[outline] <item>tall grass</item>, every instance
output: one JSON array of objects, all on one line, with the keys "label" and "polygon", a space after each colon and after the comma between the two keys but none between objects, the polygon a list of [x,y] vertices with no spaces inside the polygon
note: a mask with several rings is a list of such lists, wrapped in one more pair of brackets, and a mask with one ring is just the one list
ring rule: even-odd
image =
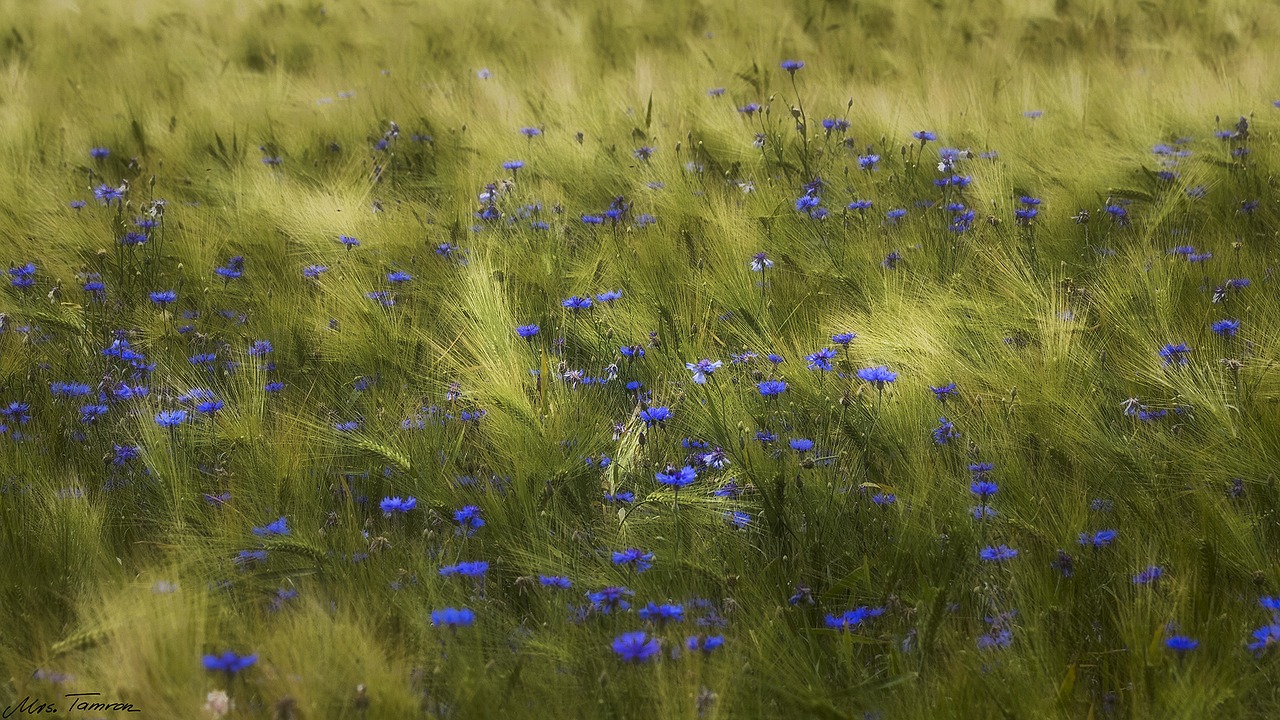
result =
[{"label": "tall grass", "polygon": [[[0,256],[10,267],[0,300],[0,481],[2,705],[87,691],[142,708],[145,717],[208,718],[207,693],[227,691],[236,717],[320,718],[489,717],[1269,717],[1280,711],[1274,649],[1245,647],[1276,618],[1259,600],[1280,593],[1275,465],[1280,458],[1275,181],[1280,9],[1256,2],[692,2],[447,3],[0,3]],[[661,641],[657,655],[630,663],[610,648],[620,634],[642,629]],[[258,659],[237,674],[205,670],[201,657],[231,651]],[[630,610],[593,608],[587,593],[626,586]],[[685,619],[662,624],[639,616],[648,603],[682,604]],[[471,626],[434,626],[433,610],[470,608]],[[632,548],[653,554],[650,570],[615,564],[612,553]],[[699,479],[676,490],[654,476],[689,464]],[[441,576],[442,566],[487,560],[482,578]],[[984,501],[971,488],[982,462],[999,489]],[[724,363],[700,385],[685,366],[704,358]],[[834,619],[859,606],[883,611],[842,628]],[[688,636],[724,636],[712,651],[686,649]],[[858,372],[884,364],[898,377],[878,385]],[[981,560],[980,552],[1005,545],[1018,553],[1006,561]],[[417,499],[407,514],[379,508],[391,497]],[[804,359],[824,347],[836,351],[826,371]],[[464,506],[478,507],[482,528],[454,520]],[[641,411],[667,406],[671,419],[648,425]],[[163,428],[157,414],[182,409],[187,421]],[[283,516],[288,535],[263,530]]]}]

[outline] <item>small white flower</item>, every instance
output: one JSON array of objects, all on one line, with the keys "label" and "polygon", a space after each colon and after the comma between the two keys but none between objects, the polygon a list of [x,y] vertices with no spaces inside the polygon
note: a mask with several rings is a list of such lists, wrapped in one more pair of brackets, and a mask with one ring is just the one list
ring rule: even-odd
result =
[{"label": "small white flower", "polygon": [[213,718],[221,718],[228,714],[234,707],[234,702],[230,700],[228,694],[222,690],[215,690],[208,693],[204,707],[204,710],[210,714]]}]

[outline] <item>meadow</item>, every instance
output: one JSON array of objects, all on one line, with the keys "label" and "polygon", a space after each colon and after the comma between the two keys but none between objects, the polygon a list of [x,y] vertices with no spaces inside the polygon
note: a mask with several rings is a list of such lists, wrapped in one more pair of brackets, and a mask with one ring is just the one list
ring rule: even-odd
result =
[{"label": "meadow", "polygon": [[[28,715],[44,702],[73,717],[210,718],[1262,718],[1280,715],[1279,277],[1280,5],[1249,0],[784,0],[407,2],[403,0],[0,1],[0,668],[0,709]],[[73,692],[140,710],[71,708]]]}]

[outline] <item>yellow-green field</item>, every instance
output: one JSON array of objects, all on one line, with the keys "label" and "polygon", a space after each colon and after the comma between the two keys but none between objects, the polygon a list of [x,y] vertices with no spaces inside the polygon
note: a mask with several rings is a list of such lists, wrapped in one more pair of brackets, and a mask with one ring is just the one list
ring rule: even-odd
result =
[{"label": "yellow-green field", "polygon": [[1280,179],[1280,5],[1253,0],[693,2],[100,2],[0,1],[0,411],[0,714],[159,718],[1268,718],[1280,715],[1280,371]]}]

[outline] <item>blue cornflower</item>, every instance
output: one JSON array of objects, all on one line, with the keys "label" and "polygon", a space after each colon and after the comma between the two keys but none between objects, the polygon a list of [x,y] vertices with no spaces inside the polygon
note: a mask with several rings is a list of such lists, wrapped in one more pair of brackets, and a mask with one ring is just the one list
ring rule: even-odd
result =
[{"label": "blue cornflower", "polygon": [[196,407],[196,410],[201,413],[211,415],[216,413],[225,407],[223,400],[213,399],[200,402]]},{"label": "blue cornflower", "polygon": [[896,494],[890,493],[877,493],[872,498],[873,503],[880,506],[887,506],[896,503]]},{"label": "blue cornflower", "polygon": [[837,356],[836,350],[828,348],[824,348],[804,357],[808,362],[808,368],[812,370],[831,371],[832,367],[829,361]]},{"label": "blue cornflower", "polygon": [[858,377],[863,380],[875,384],[877,387],[882,389],[884,385],[895,381],[898,375],[896,372],[891,371],[885,366],[880,366],[860,369],[857,373]]},{"label": "blue cornflower", "polygon": [[93,147],[90,151],[90,156],[94,159],[106,159],[110,154],[110,149],[103,147]]},{"label": "blue cornflower", "polygon": [[944,417],[939,417],[939,426],[932,430],[932,435],[936,444],[941,445],[945,445],[950,440],[960,435],[955,429],[954,424]]},{"label": "blue cornflower", "polygon": [[820,205],[820,198],[810,193],[806,193],[795,201],[795,209],[799,212],[808,212]]},{"label": "blue cornflower", "polygon": [[758,390],[762,396],[767,397],[779,395],[787,389],[787,384],[781,380],[767,380],[758,384]]},{"label": "blue cornflower", "polygon": [[79,397],[87,395],[92,392],[92,388],[88,384],[78,383],[69,383],[57,381],[50,384],[51,394],[57,397]]},{"label": "blue cornflower", "polygon": [[742,493],[741,489],[734,480],[730,479],[724,486],[713,491],[713,496],[717,497],[736,498]]},{"label": "blue cornflower", "polygon": [[869,209],[873,207],[873,201],[869,200],[860,200],[853,200],[847,207],[848,210],[853,211],[858,211],[860,212]]},{"label": "blue cornflower", "polygon": [[177,296],[175,290],[166,290],[164,291],[154,291],[149,293],[149,297],[152,302],[163,307],[170,303],[176,302]]},{"label": "blue cornflower", "polygon": [[1235,337],[1238,331],[1240,325],[1240,321],[1229,319],[1223,319],[1213,322],[1211,328],[1218,336],[1227,337]]},{"label": "blue cornflower", "polygon": [[723,646],[725,641],[724,637],[719,634],[714,636],[706,636],[705,639],[701,639],[697,636],[689,636],[686,640],[686,646],[688,650],[695,651],[701,648],[705,652],[710,652]]},{"label": "blue cornflower", "polygon": [[395,497],[385,497],[379,504],[380,509],[386,516],[390,516],[394,513],[406,513],[416,507],[417,500],[413,497],[403,498],[397,496]]},{"label": "blue cornflower", "polygon": [[524,127],[520,129],[520,133],[531,139],[541,135],[542,133],[541,129],[534,127]]},{"label": "blue cornflower", "polygon": [[96,273],[90,273],[85,276],[85,280],[82,286],[83,291],[93,294],[95,300],[101,301],[106,289],[105,283],[101,279],[100,274]]},{"label": "blue cornflower", "polygon": [[538,325],[533,324],[517,326],[515,331],[518,336],[525,339],[530,339],[537,335],[540,329]]},{"label": "blue cornflower", "polygon": [[650,637],[643,631],[622,633],[612,641],[612,649],[625,661],[644,661],[657,654],[660,649],[659,639]]},{"label": "blue cornflower", "polygon": [[114,188],[104,183],[94,188],[94,193],[95,197],[101,203],[108,206],[115,201],[122,201],[124,190],[124,185],[118,188]]},{"label": "blue cornflower", "polygon": [[774,266],[774,262],[769,258],[765,252],[759,252],[752,256],[750,266],[752,271],[757,272],[761,272]]},{"label": "blue cornflower", "polygon": [[1164,571],[1162,567],[1153,565],[1133,576],[1132,580],[1135,585],[1147,585],[1154,582],[1164,575]]},{"label": "blue cornflower", "polygon": [[180,410],[162,411],[155,416],[155,422],[162,427],[169,428],[173,428],[185,422],[187,415],[187,411],[179,409]]},{"label": "blue cornflower", "polygon": [[868,619],[880,616],[884,612],[884,608],[873,608],[865,606],[861,606],[836,615],[828,614],[825,618],[825,624],[828,628],[846,631],[861,624]]},{"label": "blue cornflower", "polygon": [[304,277],[310,279],[315,279],[328,270],[327,266],[317,265],[307,265],[303,270]]},{"label": "blue cornflower", "polygon": [[989,546],[980,550],[980,559],[984,561],[989,561],[998,562],[1014,558],[1018,555],[1018,550],[1010,548],[1006,545]]},{"label": "blue cornflower", "polygon": [[684,620],[684,609],[682,605],[678,604],[662,604],[660,605],[650,602],[643,608],[638,613],[642,620],[650,620],[662,623],[670,621],[677,622]]},{"label": "blue cornflower", "polygon": [[794,450],[801,453],[809,451],[814,447],[814,443],[812,440],[804,438],[797,438],[789,440],[790,447]]},{"label": "blue cornflower", "polygon": [[622,290],[611,290],[597,295],[596,298],[597,302],[604,303],[609,303],[621,298],[623,294]]},{"label": "blue cornflower", "polygon": [[921,141],[922,145],[929,141],[933,141],[936,140],[936,135],[934,132],[923,130],[912,133],[913,137]]},{"label": "blue cornflower", "polygon": [[1051,568],[1058,570],[1064,577],[1071,577],[1074,571],[1074,558],[1068,553],[1061,549],[1058,549],[1056,559],[1050,563]]},{"label": "blue cornflower", "polygon": [[395,296],[388,292],[381,290],[366,292],[365,294],[366,298],[377,301],[385,307],[390,307],[395,305]]},{"label": "blue cornflower", "polygon": [[80,422],[85,423],[91,423],[95,421],[106,414],[109,410],[108,406],[100,404],[89,404],[80,407]]},{"label": "blue cornflower", "polygon": [[215,268],[214,273],[226,280],[237,279],[242,277],[244,268],[244,260],[243,256],[234,256],[228,260],[225,266],[220,266]]},{"label": "blue cornflower", "polygon": [[686,368],[694,373],[692,379],[696,384],[705,384],[708,376],[714,373],[723,364],[720,360],[713,361],[709,359],[702,359],[695,363],[686,363]]},{"label": "blue cornflower", "polygon": [[254,654],[241,656],[229,650],[219,655],[203,655],[203,667],[209,671],[219,671],[234,674],[253,666],[258,661],[258,655]]},{"label": "blue cornflower", "polygon": [[1121,205],[1113,204],[1109,204],[1104,209],[1113,219],[1118,226],[1125,226],[1129,225],[1130,221],[1127,208]]},{"label": "blue cornflower", "polygon": [[803,585],[798,585],[794,594],[788,598],[788,603],[793,606],[805,601],[808,605],[814,605],[815,601],[810,587]]},{"label": "blue cornflower", "polygon": [[897,221],[904,217],[907,213],[908,210],[901,208],[890,209],[886,214],[886,220],[891,224],[897,224]]},{"label": "blue cornflower", "polygon": [[971,484],[971,492],[977,495],[984,500],[998,491],[998,484],[984,479],[982,480],[974,480]]},{"label": "blue cornflower", "polygon": [[793,75],[799,70],[804,67],[804,62],[796,60],[785,60],[780,63],[780,67]]},{"label": "blue cornflower", "polygon": [[360,246],[360,241],[352,236],[340,235],[337,240],[349,250],[351,248]]},{"label": "blue cornflower", "polygon": [[1199,643],[1198,641],[1187,636],[1179,635],[1175,635],[1167,638],[1165,644],[1167,648],[1181,654],[1196,649]]},{"label": "blue cornflower", "polygon": [[475,615],[473,611],[467,608],[459,608],[447,607],[439,610],[433,610],[430,615],[432,624],[436,626],[470,626],[474,623]]},{"label": "blue cornflower", "polygon": [[388,281],[392,283],[399,283],[411,281],[413,278],[409,273],[400,270],[396,270],[391,272],[386,276]]},{"label": "blue cornflower", "polygon": [[633,548],[612,552],[612,562],[616,565],[633,565],[637,572],[642,572],[651,568],[654,557],[653,553]]},{"label": "blue cornflower", "polygon": [[1016,614],[1016,609],[1011,611],[991,616],[984,617],[984,621],[990,626],[987,632],[977,638],[977,645],[979,649],[990,650],[1009,647],[1012,643],[1013,637],[1011,630],[1008,625]]},{"label": "blue cornflower", "polygon": [[739,529],[747,527],[751,521],[751,515],[742,511],[726,511],[724,515],[726,521]]},{"label": "blue cornflower", "polygon": [[656,472],[656,478],[659,483],[677,488],[685,487],[693,482],[697,479],[696,471],[691,467],[687,465],[677,470],[669,465],[664,471]]},{"label": "blue cornflower", "polygon": [[454,565],[444,566],[439,569],[439,575],[446,577],[454,575],[459,575],[469,577],[476,577],[484,575],[487,571],[490,564],[486,561],[471,561],[469,562],[461,562]]},{"label": "blue cornflower", "polygon": [[664,423],[672,416],[671,410],[664,406],[647,408],[641,411],[639,415],[640,419],[648,426],[660,425]]},{"label": "blue cornflower", "polygon": [[607,587],[598,591],[586,593],[586,596],[596,611],[607,614],[614,610],[624,611],[630,608],[630,604],[626,601],[626,597],[634,595],[632,591],[625,587]]},{"label": "blue cornflower", "polygon": [[1013,637],[1012,633],[1008,628],[998,627],[992,627],[989,631],[981,635],[977,639],[977,648],[986,650],[1009,647],[1012,643]]},{"label": "blue cornflower", "polygon": [[622,504],[629,504],[634,502],[635,497],[633,492],[627,491],[620,491],[613,494],[605,494],[603,500],[606,502]]},{"label": "blue cornflower", "polygon": [[841,333],[835,334],[831,337],[833,342],[847,347],[857,336],[856,333],[850,332]]},{"label": "blue cornflower", "polygon": [[[857,158],[859,166],[862,170],[871,171],[875,170],[881,158],[880,154],[868,154],[866,155],[861,155]],[[859,210],[871,207],[871,201],[856,201],[856,203],[850,204],[849,209],[854,210]],[[858,203],[859,207],[853,205]],[[865,202],[865,206],[860,205]]]},{"label": "blue cornflower", "polygon": [[281,516],[280,518],[264,526],[252,528],[253,534],[262,537],[278,535],[290,535],[290,530],[287,526],[287,517]]},{"label": "blue cornflower", "polygon": [[539,581],[542,586],[549,587],[553,587],[561,589],[566,589],[570,588],[572,584],[569,578],[561,576],[557,576],[539,575]]},{"label": "blue cornflower", "polygon": [[1247,648],[1257,653],[1261,653],[1275,646],[1280,645],[1280,623],[1274,622],[1271,624],[1257,629],[1253,631],[1252,635],[1254,642],[1248,644]]},{"label": "blue cornflower", "polygon": [[946,400],[949,396],[958,395],[958,391],[954,382],[947,385],[938,387],[930,386],[930,390],[934,393],[936,399],[945,404]]},{"label": "blue cornflower", "polygon": [[235,559],[236,564],[243,566],[248,566],[257,563],[263,563],[267,561],[267,552],[264,550],[242,550],[237,555]]},{"label": "blue cornflower", "polygon": [[504,169],[512,171],[514,173],[524,167],[524,162],[519,160],[505,161],[502,166]]},{"label": "blue cornflower", "polygon": [[468,534],[473,533],[480,528],[485,526],[486,523],[481,516],[481,509],[474,505],[467,505],[455,511],[453,515],[455,522],[457,522],[464,528],[468,530]]},{"label": "blue cornflower", "polygon": [[1117,537],[1118,532],[1114,530],[1100,530],[1093,534],[1085,533],[1081,533],[1079,537],[1079,543],[1082,545],[1091,545],[1095,548],[1105,547],[1110,544]]},{"label": "blue cornflower", "polygon": [[592,303],[591,299],[577,296],[574,296],[562,301],[562,306],[574,311],[586,310],[592,307]]}]

